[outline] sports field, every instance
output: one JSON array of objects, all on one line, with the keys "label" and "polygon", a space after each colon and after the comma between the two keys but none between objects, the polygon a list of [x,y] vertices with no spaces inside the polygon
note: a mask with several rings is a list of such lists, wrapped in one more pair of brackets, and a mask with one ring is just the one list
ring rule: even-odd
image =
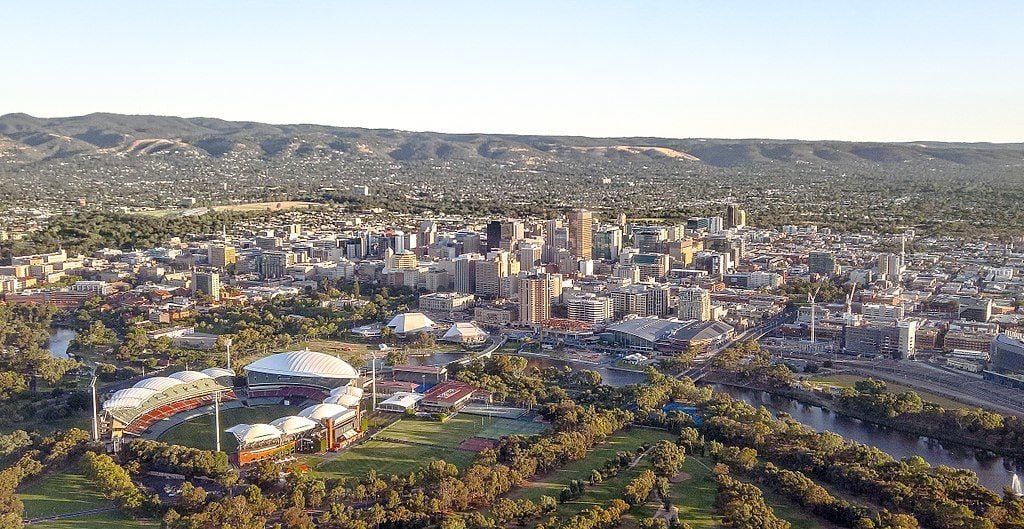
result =
[{"label": "sports field", "polygon": [[[274,405],[274,406],[247,407],[221,410],[221,439],[222,451],[229,453],[234,452],[237,448],[237,443],[233,435],[222,431],[238,424],[268,423],[273,420],[282,417],[295,414],[302,409],[295,406]],[[193,418],[169,430],[159,437],[159,441],[197,448],[211,450],[215,449],[214,426],[214,416],[211,414]]]},{"label": "sports field", "polygon": [[326,454],[310,465],[316,472],[339,477],[361,477],[371,468],[382,474],[403,474],[419,468],[431,461],[442,459],[463,468],[467,467],[476,456],[475,452],[457,449],[459,445],[468,439],[478,437],[494,439],[515,433],[531,434],[545,429],[546,425],[523,421],[461,414],[443,423],[416,419],[401,419],[378,433],[375,438],[336,455]]}]

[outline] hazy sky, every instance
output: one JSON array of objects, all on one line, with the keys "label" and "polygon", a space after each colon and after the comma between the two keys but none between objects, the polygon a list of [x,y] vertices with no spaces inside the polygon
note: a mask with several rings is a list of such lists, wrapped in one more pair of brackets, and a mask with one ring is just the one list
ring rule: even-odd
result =
[{"label": "hazy sky", "polygon": [[759,137],[815,139],[1024,141],[1024,1],[831,1],[501,2],[381,2],[223,1],[167,2],[11,2],[0,9],[0,113],[21,112],[47,117],[109,112],[213,117],[281,123],[309,123],[440,131],[689,137]]}]

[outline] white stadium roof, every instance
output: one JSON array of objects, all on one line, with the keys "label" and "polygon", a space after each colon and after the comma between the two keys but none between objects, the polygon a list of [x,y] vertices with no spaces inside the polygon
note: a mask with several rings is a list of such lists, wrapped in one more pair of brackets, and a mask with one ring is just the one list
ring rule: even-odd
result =
[{"label": "white stadium roof", "polygon": [[355,385],[344,385],[346,386],[341,386],[331,389],[330,394],[332,396],[348,395],[352,395],[360,398],[363,396],[364,392],[363,388]]},{"label": "white stadium roof", "polygon": [[201,372],[213,378],[218,378],[227,376],[234,377],[236,373],[232,370],[223,368],[215,368],[203,369]]},{"label": "white stadium roof", "polygon": [[269,440],[281,438],[284,434],[282,430],[270,424],[240,424],[227,429],[226,431],[234,435],[240,444],[246,445]]},{"label": "white stadium roof", "polygon": [[323,403],[310,406],[302,410],[298,415],[313,420],[318,421],[327,418],[333,419],[338,417],[348,411],[348,408],[337,404]]},{"label": "white stadium roof", "polygon": [[245,371],[253,371],[261,373],[280,375],[302,376],[328,378],[351,379],[358,377],[358,372],[348,363],[335,357],[326,354],[305,350],[275,354],[258,360],[245,367]]},{"label": "white stadium roof", "polygon": [[182,371],[167,375],[169,377],[180,381],[184,383],[190,383],[199,380],[212,378],[211,376],[201,372],[195,371]]},{"label": "white stadium roof", "polygon": [[324,399],[323,403],[328,404],[336,404],[348,408],[357,406],[360,402],[361,398],[351,394],[343,394],[333,395]]},{"label": "white stadium roof", "polygon": [[308,418],[299,416],[288,416],[273,420],[270,424],[279,429],[287,435],[291,435],[311,430],[318,426],[317,422]]},{"label": "white stadium roof", "polygon": [[137,388],[141,388],[150,389],[157,392],[163,392],[175,386],[182,384],[183,382],[175,378],[165,377],[151,377],[138,382],[132,387]]},{"label": "white stadium roof", "polygon": [[144,388],[127,388],[116,392],[107,400],[103,404],[103,409],[132,408],[137,407],[147,399],[157,393],[153,390]]},{"label": "white stadium roof", "polygon": [[429,331],[433,329],[434,322],[421,313],[416,312],[400,313],[393,317],[386,326],[392,329],[397,334],[405,334]]}]

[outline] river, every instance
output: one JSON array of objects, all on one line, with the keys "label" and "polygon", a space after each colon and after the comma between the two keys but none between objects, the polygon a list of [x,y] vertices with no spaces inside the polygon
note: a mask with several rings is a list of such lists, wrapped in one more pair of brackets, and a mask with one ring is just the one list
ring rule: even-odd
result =
[{"label": "river", "polygon": [[970,469],[976,473],[981,484],[1001,494],[1003,487],[1010,485],[1014,472],[1024,473],[1024,463],[1000,457],[978,459],[973,449],[956,446],[945,447],[937,440],[891,429],[839,414],[786,397],[775,396],[763,391],[713,384],[712,388],[755,406],[764,406],[773,413],[785,412],[801,423],[818,431],[831,431],[845,438],[876,447],[897,458],[904,458],[918,455],[931,464]]},{"label": "river", "polygon": [[51,332],[49,340],[46,348],[54,358],[58,358],[65,359],[69,358],[67,351],[71,342],[77,334],[75,330],[64,328],[54,328]]}]

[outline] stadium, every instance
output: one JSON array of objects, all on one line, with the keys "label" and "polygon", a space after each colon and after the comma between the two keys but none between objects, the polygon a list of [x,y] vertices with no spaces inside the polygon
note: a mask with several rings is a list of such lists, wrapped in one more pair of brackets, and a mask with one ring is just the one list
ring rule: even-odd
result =
[{"label": "stadium", "polygon": [[235,387],[235,371],[215,367],[201,371],[184,371],[140,380],[131,387],[114,392],[104,401],[100,421],[116,450],[127,437],[153,438],[187,418],[212,412],[215,401],[229,407],[265,406],[270,405],[307,406],[299,412],[267,423],[235,425],[223,431],[233,435],[238,443],[238,453],[233,456],[239,465],[291,451],[320,451],[338,448],[353,441],[359,434],[363,391],[359,372],[346,362],[332,356],[307,350],[277,353],[244,366],[245,384]]}]

